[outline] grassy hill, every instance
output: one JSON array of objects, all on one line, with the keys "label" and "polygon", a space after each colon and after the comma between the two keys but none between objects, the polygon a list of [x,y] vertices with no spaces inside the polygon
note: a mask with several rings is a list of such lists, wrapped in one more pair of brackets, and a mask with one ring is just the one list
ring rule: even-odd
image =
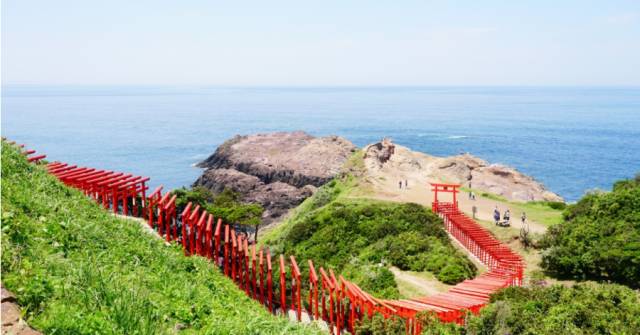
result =
[{"label": "grassy hill", "polygon": [[41,168],[28,163],[16,150],[2,143],[2,281],[7,288],[15,293],[29,324],[45,333],[66,334],[165,334],[171,333],[244,334],[312,334],[320,331],[290,323],[284,319],[272,316],[261,306],[251,300],[207,261],[199,257],[184,257],[178,247],[164,245],[162,241],[146,232],[134,221],[113,217],[79,192],[65,187]]},{"label": "grassy hill", "polygon": [[640,175],[634,179],[617,182],[611,192],[594,192],[586,195],[578,203],[571,205],[565,210],[563,223],[550,227],[541,244],[546,250],[543,256],[543,268],[549,273],[562,278],[587,279],[610,281],[628,285],[635,288],[640,288]]},{"label": "grassy hill", "polygon": [[377,296],[393,298],[398,297],[399,293],[393,274],[388,270],[388,266],[396,266],[402,270],[429,271],[440,281],[452,284],[475,276],[476,268],[464,255],[452,246],[444,230],[441,219],[424,207],[416,204],[388,202],[363,198],[353,198],[348,196],[354,186],[355,179],[348,175],[334,180],[320,188],[316,193],[297,208],[289,219],[262,239],[262,243],[273,247],[275,251],[295,255],[300,260],[312,259],[319,266],[331,268],[356,282],[364,289]]}]

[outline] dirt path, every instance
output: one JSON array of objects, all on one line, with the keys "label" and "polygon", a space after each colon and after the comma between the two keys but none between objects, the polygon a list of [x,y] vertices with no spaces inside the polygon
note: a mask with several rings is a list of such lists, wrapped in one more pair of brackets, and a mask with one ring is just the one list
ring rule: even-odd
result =
[{"label": "dirt path", "polygon": [[390,270],[394,275],[400,291],[400,295],[414,298],[416,297],[433,295],[447,291],[451,286],[440,282],[429,274],[422,274],[400,270],[396,267],[391,267]]}]

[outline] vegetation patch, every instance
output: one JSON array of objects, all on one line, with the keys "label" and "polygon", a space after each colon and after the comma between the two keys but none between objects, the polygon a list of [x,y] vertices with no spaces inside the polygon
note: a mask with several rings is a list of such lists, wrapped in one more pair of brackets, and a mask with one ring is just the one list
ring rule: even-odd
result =
[{"label": "vegetation patch", "polygon": [[505,207],[510,209],[513,219],[519,219],[522,212],[526,213],[528,219],[529,219],[546,226],[551,226],[562,222],[562,212],[567,206],[567,204],[563,202],[545,201],[528,201],[530,202],[513,201],[509,200],[502,196],[465,187],[461,187],[461,190],[465,192],[473,191],[480,197],[487,199],[494,200],[501,210],[505,210]]},{"label": "vegetation patch", "polygon": [[453,284],[475,276],[476,268],[466,257],[451,245],[440,218],[422,206],[410,203],[397,203],[365,199],[356,199],[340,196],[350,188],[351,178],[345,177],[340,180],[334,180],[319,189],[315,195],[304,202],[287,222],[277,231],[270,234],[263,241],[265,245],[274,246],[276,252],[295,255],[299,261],[310,259],[320,265],[345,275],[370,293],[381,297],[394,298],[399,296],[393,274],[388,270],[388,266],[396,266],[403,270],[434,272],[437,279],[445,283]]},{"label": "vegetation patch", "polygon": [[628,285],[635,288],[640,287],[640,174],[634,179],[617,182],[611,192],[594,192],[586,195],[574,205],[569,205],[563,214],[564,222],[549,228],[542,241],[542,247],[546,249],[542,259],[542,267],[549,273],[562,278],[605,280]]},{"label": "vegetation patch", "polygon": [[561,285],[528,288],[512,287],[502,290],[492,296],[490,304],[481,310],[480,315],[469,318],[467,328],[459,332],[463,334],[547,334],[551,335],[562,334],[640,334],[640,300],[638,293],[624,286],[611,284],[581,283],[569,288]]},{"label": "vegetation patch", "polygon": [[320,333],[315,329],[305,327],[271,315],[260,305],[251,300],[209,262],[201,257],[184,257],[178,246],[167,246],[159,239],[144,231],[142,227],[133,221],[114,217],[85,197],[81,192],[66,187],[39,167],[27,163],[24,157],[11,147],[2,143],[2,281],[7,288],[15,293],[30,325],[44,333],[57,334],[171,334],[179,332],[187,334],[301,334]]}]

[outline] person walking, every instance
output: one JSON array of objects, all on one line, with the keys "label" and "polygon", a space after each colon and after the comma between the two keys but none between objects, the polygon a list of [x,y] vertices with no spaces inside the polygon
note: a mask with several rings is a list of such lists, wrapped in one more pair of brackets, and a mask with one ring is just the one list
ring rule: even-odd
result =
[{"label": "person walking", "polygon": [[409,180],[405,179],[405,189],[408,189],[408,181]]},{"label": "person walking", "polygon": [[525,223],[527,218],[526,215],[526,214],[523,210],[521,217],[522,225],[524,226]]},{"label": "person walking", "polygon": [[400,179],[399,184],[399,189],[402,189],[402,182]]},{"label": "person walking", "polygon": [[474,204],[472,207],[472,211],[473,219],[476,219],[477,210],[477,206]]},{"label": "person walking", "polygon": [[495,225],[497,226],[500,220],[500,210],[499,212],[497,205],[494,210],[494,217]]}]

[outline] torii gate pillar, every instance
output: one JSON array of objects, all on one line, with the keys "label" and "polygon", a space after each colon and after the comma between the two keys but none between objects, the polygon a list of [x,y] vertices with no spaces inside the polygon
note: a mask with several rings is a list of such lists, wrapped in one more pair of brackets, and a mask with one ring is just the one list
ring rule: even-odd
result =
[{"label": "torii gate pillar", "polygon": [[434,193],[434,200],[432,204],[432,209],[434,213],[438,212],[438,205],[441,203],[445,203],[438,200],[438,193],[441,192],[448,193],[452,193],[453,197],[453,201],[452,206],[453,204],[454,209],[458,210],[457,193],[459,193],[458,188],[461,186],[458,184],[447,184],[429,183],[433,187],[432,190]]}]

